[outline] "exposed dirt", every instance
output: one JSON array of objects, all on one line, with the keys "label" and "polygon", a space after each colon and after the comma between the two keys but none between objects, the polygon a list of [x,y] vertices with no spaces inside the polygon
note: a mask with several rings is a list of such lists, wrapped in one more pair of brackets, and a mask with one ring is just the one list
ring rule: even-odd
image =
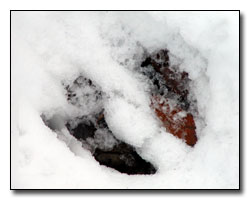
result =
[{"label": "exposed dirt", "polygon": [[144,68],[143,72],[152,82],[156,86],[152,92],[152,102],[151,106],[155,111],[156,114],[161,121],[166,130],[179,138],[184,139],[186,143],[191,146],[195,145],[197,141],[195,121],[193,115],[189,109],[191,103],[188,98],[189,92],[189,85],[191,81],[187,72],[183,71],[182,73],[177,67],[170,68],[168,50],[164,49],[147,56],[145,60],[141,63],[141,67]]}]

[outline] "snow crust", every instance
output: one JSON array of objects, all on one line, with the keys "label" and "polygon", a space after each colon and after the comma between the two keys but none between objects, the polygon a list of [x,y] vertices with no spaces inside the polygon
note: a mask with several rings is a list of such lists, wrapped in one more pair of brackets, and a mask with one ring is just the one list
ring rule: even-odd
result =
[{"label": "snow crust", "polygon": [[[239,188],[239,182],[239,35],[238,12],[68,12],[12,12],[11,36],[12,40],[11,47],[12,68],[11,75],[11,95],[12,116],[11,120],[12,156],[12,188],[180,188]],[[187,71],[192,81],[192,93],[197,100],[198,114],[196,120],[198,141],[194,148],[189,147],[182,141],[168,133],[161,126],[150,107],[149,83],[139,72],[138,68],[146,50],[150,53],[166,47],[170,52],[170,62],[179,66],[181,70]],[[154,164],[158,170],[155,175],[126,175],[101,165],[94,159],[89,151],[67,131],[64,124],[67,120],[91,112],[103,105],[107,122],[116,137],[136,147],[139,154]],[[91,95],[89,99],[83,98],[80,103],[82,109],[67,102],[64,85],[75,80],[80,74],[92,80],[106,94],[103,102],[95,102],[92,98],[91,89],[83,90]],[[46,126],[41,117],[42,113],[53,119],[54,132]],[[112,137],[107,145],[112,145]]]}]

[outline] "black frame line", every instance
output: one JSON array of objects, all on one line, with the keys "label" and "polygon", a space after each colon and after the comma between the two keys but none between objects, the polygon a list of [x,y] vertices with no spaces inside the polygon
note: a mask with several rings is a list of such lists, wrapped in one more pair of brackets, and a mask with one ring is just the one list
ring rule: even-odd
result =
[{"label": "black frame line", "polygon": [[[241,141],[243,137],[242,128],[244,121],[243,117],[244,115],[242,108],[242,103],[244,106],[243,94],[242,90],[244,90],[243,79],[244,69],[243,62],[240,61],[244,58],[242,53],[244,49],[242,41],[244,39],[243,30],[244,26],[243,25],[244,21],[243,17],[240,13],[240,10],[10,10],[10,190],[15,192],[13,193],[17,195],[46,194],[57,194],[61,193],[68,194],[76,193],[93,194],[101,195],[106,194],[119,194],[123,193],[132,194],[140,194],[144,193],[151,194],[179,193],[192,194],[208,193],[221,194],[229,194],[237,195],[243,192],[242,181],[242,172],[243,168],[242,157],[242,152],[243,144]],[[86,11],[90,11],[88,12],[95,11],[132,11],[130,12],[137,11],[170,11],[168,12],[177,11],[219,11],[223,12],[230,11],[235,11],[239,13],[239,188],[237,189],[192,189],[146,189],[86,189],[70,189],[66,188],[58,189],[15,189],[11,188],[11,12],[20,12],[22,11],[37,11],[35,12],[44,11],[81,11],[79,12]]]}]

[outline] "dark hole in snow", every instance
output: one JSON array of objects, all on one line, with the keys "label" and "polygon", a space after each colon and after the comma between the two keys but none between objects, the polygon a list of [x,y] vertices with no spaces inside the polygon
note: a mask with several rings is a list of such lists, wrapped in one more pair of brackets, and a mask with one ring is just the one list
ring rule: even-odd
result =
[{"label": "dark hole in snow", "polygon": [[[122,173],[125,173],[130,175],[137,174],[154,174],[156,171],[155,167],[150,163],[141,158],[133,146],[121,141],[114,137],[112,133],[109,129],[104,116],[101,112],[99,116],[94,123],[88,121],[84,121],[78,124],[75,128],[71,128],[70,123],[67,123],[66,125],[72,135],[76,137],[79,140],[85,140],[92,149],[93,147],[93,155],[96,160],[102,165],[113,168]],[[101,142],[105,143],[109,142],[114,144],[98,144],[97,130],[104,130],[101,134],[109,134],[109,136],[106,135]],[[112,140],[111,142],[107,140]]]}]

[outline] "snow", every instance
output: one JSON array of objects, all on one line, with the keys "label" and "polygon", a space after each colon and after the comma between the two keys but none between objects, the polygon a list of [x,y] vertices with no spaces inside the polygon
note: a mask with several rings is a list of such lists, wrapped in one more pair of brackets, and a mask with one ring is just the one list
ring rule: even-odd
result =
[{"label": "snow", "polygon": [[136,147],[141,147],[146,139],[152,138],[154,134],[157,130],[156,122],[154,118],[149,115],[151,114],[146,112],[141,105],[141,107],[137,107],[127,102],[121,98],[114,98],[104,107],[107,113],[107,117],[106,119],[109,126],[114,133],[117,138],[130,144]]},{"label": "snow", "polygon": [[[12,160],[12,188],[172,188],[239,188],[239,49],[238,12],[182,12],[12,12],[12,42],[11,101],[12,111],[11,116]],[[173,64],[178,64],[181,69],[187,71],[193,81],[192,92],[197,101],[199,116],[196,116],[198,141],[194,148],[189,147],[182,141],[168,133],[162,128],[150,108],[149,84],[136,68],[143,58],[143,52],[153,52],[162,48],[168,48],[171,53],[169,61]],[[136,147],[138,153],[157,167],[157,173],[153,175],[126,175],[101,165],[92,157],[90,151],[81,147],[81,143],[71,136],[63,125],[66,120],[91,112],[104,105],[107,123],[116,137]],[[74,81],[80,74],[91,79],[106,94],[101,102],[93,102],[92,95],[87,99],[83,97],[78,107],[70,105],[66,99],[63,85]],[[53,118],[54,131],[46,127],[40,115]],[[93,94],[90,87],[85,93]],[[112,145],[111,137],[106,145]]]}]

